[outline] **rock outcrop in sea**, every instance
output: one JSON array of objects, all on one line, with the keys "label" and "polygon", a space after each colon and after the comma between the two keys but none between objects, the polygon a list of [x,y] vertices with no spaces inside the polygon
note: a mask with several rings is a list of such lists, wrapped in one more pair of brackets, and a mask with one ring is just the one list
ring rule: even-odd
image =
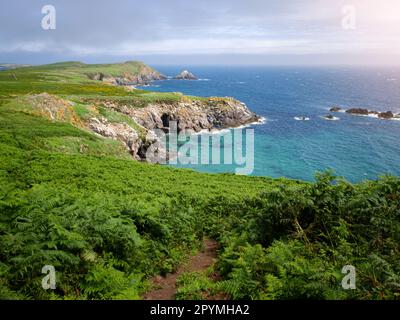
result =
[{"label": "rock outcrop in sea", "polygon": [[332,115],[329,114],[322,117],[322,118],[326,120],[331,120],[331,121],[335,120],[339,120],[339,118],[335,117]]},{"label": "rock outcrop in sea", "polygon": [[370,112],[366,109],[360,108],[352,108],[347,110],[346,109],[346,113],[358,115],[368,115],[369,113]]},{"label": "rock outcrop in sea", "polygon": [[396,116],[392,113],[394,112],[388,111],[386,112],[384,112],[378,113],[378,117],[384,119],[391,119],[395,117]]},{"label": "rock outcrop in sea", "polygon": [[[352,115],[365,116],[371,116],[376,117],[382,119],[400,119],[400,114],[396,114],[391,111],[382,112],[371,110],[369,110],[365,108],[352,108],[345,110],[345,112]],[[338,107],[332,107],[329,112],[338,112],[342,111],[342,109]]]},{"label": "rock outcrop in sea", "polygon": [[187,70],[183,70],[183,71],[174,77],[174,79],[181,80],[198,80],[198,79],[194,74]]}]

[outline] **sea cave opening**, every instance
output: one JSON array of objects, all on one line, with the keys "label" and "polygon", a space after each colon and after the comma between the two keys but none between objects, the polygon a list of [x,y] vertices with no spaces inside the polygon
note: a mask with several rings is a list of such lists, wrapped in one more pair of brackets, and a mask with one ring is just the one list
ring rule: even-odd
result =
[{"label": "sea cave opening", "polygon": [[169,126],[170,116],[168,114],[164,114],[161,116],[162,124],[163,122],[163,127],[164,127],[168,128]]}]

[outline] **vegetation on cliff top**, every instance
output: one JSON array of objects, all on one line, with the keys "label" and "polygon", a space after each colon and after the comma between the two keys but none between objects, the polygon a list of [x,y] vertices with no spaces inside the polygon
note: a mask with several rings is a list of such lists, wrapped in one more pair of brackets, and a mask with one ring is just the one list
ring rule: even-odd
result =
[{"label": "vegetation on cliff top", "polygon": [[[400,179],[393,177],[383,177],[378,181],[367,181],[354,185],[326,173],[318,176],[315,184],[284,179],[208,174],[131,161],[120,142],[101,138],[81,128],[66,115],[55,120],[30,112],[25,100],[33,93],[49,92],[74,102],[73,109],[79,120],[84,118],[90,110],[84,99],[111,97],[118,99],[147,97],[152,95],[138,90],[130,91],[86,78],[73,70],[86,67],[77,62],[39,67],[30,67],[0,72],[0,299],[138,299],[148,288],[147,278],[173,270],[187,254],[199,248],[205,234],[219,241],[219,260],[216,267],[222,278],[215,282],[188,274],[180,279],[179,298],[202,297],[208,292],[221,292],[234,299],[282,299],[305,298],[328,299],[400,299]],[[341,285],[343,265],[355,265],[357,272],[357,289],[345,291]],[[43,290],[41,285],[43,265],[54,265],[57,272],[57,290]],[[157,99],[171,98],[162,94]]]},{"label": "vegetation on cliff top", "polygon": [[95,65],[76,62],[65,62],[39,66],[24,67],[8,70],[0,71],[0,103],[5,99],[27,94],[37,94],[45,92],[67,98],[93,98],[124,99],[135,98],[140,101],[145,99],[149,101],[163,101],[163,99],[180,99],[181,95],[168,93],[155,93],[142,90],[126,90],[126,88],[112,85],[95,80],[91,80],[89,76],[92,73],[101,72],[105,75],[114,76],[121,76],[125,74],[130,74],[134,75],[141,70],[145,72],[154,70],[147,66],[139,62],[128,62],[121,64]]}]

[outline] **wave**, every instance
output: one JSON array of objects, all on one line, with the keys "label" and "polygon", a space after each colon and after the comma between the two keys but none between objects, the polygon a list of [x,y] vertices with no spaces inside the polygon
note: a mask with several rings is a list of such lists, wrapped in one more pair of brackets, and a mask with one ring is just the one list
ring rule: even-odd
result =
[{"label": "wave", "polygon": [[249,127],[254,125],[258,125],[265,124],[267,120],[265,117],[261,117],[259,120],[251,123],[246,124],[232,128],[230,129],[241,129]]},{"label": "wave", "polygon": [[270,121],[265,117],[259,117],[261,118],[257,121],[249,124],[256,124],[254,125],[260,124],[264,124],[268,121]]},{"label": "wave", "polygon": [[296,117],[298,116],[294,117],[295,120],[300,121],[308,121],[311,119],[308,117]]},{"label": "wave", "polygon": [[236,127],[230,129],[240,129],[249,127],[255,125],[260,125],[265,124],[267,121],[271,121],[265,117],[260,117],[260,119],[254,122],[253,122]]},{"label": "wave", "polygon": [[203,129],[197,132],[189,132],[191,131],[187,130],[188,135],[194,135],[192,136],[199,135],[222,135],[226,133],[230,132],[230,130],[235,129],[237,128],[226,128],[224,129],[210,129],[212,130],[207,129]]},{"label": "wave", "polygon": [[212,130],[207,129],[203,129],[197,132],[189,132],[189,130],[188,129],[188,134],[191,135],[201,135],[205,134],[214,135],[222,135],[232,130],[243,129],[249,127],[253,125],[260,125],[266,123],[267,119],[265,117],[261,117],[258,121],[235,127],[220,129],[210,129]]}]

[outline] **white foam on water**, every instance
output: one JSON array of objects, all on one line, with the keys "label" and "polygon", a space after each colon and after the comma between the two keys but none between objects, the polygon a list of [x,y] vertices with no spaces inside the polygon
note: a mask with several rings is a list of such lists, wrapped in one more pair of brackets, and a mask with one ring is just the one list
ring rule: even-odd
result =
[{"label": "white foam on water", "polygon": [[264,124],[268,121],[271,121],[265,117],[262,117],[257,121],[252,124]]},{"label": "white foam on water", "polygon": [[330,121],[337,121],[341,119],[338,117],[328,118],[324,116],[321,116],[322,119]]},{"label": "white foam on water", "polygon": [[203,129],[197,132],[186,132],[190,135],[222,135],[228,132],[230,132],[231,129],[235,129],[233,128],[228,128],[224,129],[214,129],[210,130],[206,129]]},{"label": "white foam on water", "polygon": [[270,120],[266,119],[268,118],[262,117],[260,119],[254,122],[247,124],[237,127],[235,128],[244,128],[254,125],[260,125],[264,124],[268,121]]}]

